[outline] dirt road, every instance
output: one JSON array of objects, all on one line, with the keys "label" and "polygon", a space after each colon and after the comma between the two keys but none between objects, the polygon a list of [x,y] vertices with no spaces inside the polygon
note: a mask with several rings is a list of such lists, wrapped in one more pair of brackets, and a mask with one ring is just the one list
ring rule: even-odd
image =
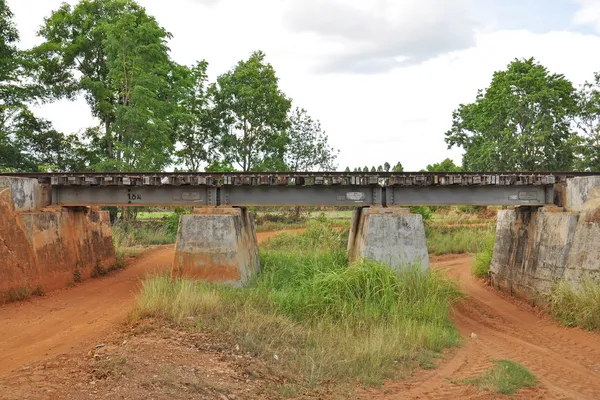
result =
[{"label": "dirt road", "polygon": [[441,256],[432,260],[434,268],[445,270],[447,275],[459,281],[461,290],[469,296],[455,308],[453,319],[466,343],[441,362],[440,368],[429,371],[421,371],[408,381],[385,386],[386,395],[373,393],[373,399],[453,399],[457,398],[488,399],[488,395],[483,394],[470,387],[451,382],[477,376],[491,366],[491,360],[504,359],[520,362],[533,372],[540,380],[539,388],[522,390],[515,398],[556,399],[600,399],[600,335],[576,329],[565,328],[545,316],[537,314],[529,305],[520,304],[488,287],[470,274],[471,257],[466,255]]},{"label": "dirt road", "polygon": [[[74,352],[92,347],[106,334],[123,322],[133,307],[135,297],[139,291],[141,280],[148,275],[170,270],[174,256],[174,246],[166,246],[150,252],[132,263],[125,270],[101,279],[87,281],[73,288],[50,294],[42,298],[35,298],[30,301],[0,306],[0,377],[24,365],[50,358],[58,354]],[[257,233],[259,243],[281,232]],[[298,233],[303,230],[291,230],[285,232]]]},{"label": "dirt road", "polygon": [[[385,390],[370,390],[367,398],[384,399],[452,399],[457,398],[486,399],[491,397],[470,387],[452,382],[478,375],[488,368],[492,360],[507,359],[522,363],[541,379],[539,388],[522,390],[515,398],[600,399],[600,335],[575,329],[564,328],[525,305],[521,305],[489,288],[470,274],[471,257],[466,255],[431,258],[433,267],[446,271],[449,276],[459,280],[461,289],[469,296],[454,309],[453,318],[464,339],[462,346],[449,352],[437,369],[419,372],[407,381],[385,385]],[[97,344],[111,331],[117,330],[133,306],[135,296],[139,289],[140,279],[148,274],[169,269],[173,258],[173,247],[165,247],[154,251],[131,264],[126,270],[99,280],[90,280],[77,287],[24,303],[7,305],[0,308],[0,376],[10,375],[10,371],[31,363],[50,358],[58,354],[83,352]],[[271,235],[260,233],[259,242]]]}]

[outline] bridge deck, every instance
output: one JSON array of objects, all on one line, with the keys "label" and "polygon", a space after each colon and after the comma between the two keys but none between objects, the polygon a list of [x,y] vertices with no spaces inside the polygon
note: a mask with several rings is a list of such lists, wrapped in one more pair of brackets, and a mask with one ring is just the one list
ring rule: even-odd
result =
[{"label": "bridge deck", "polygon": [[52,204],[67,206],[102,205],[172,206],[177,205],[203,206],[286,205],[470,205],[541,205],[553,202],[553,188],[555,184],[565,183],[568,178],[594,174],[583,172],[552,173],[548,172],[495,173],[475,172],[466,173],[382,172],[373,173],[313,172],[286,173],[282,172],[248,173],[142,173],[133,172],[103,173],[86,173],[10,174],[1,175],[34,178],[43,183],[52,185]]}]

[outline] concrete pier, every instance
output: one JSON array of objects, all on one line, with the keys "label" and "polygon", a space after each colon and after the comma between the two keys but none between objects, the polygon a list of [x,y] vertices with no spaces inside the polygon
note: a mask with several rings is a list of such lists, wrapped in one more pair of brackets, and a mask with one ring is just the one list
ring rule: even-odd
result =
[{"label": "concrete pier", "polygon": [[181,215],[177,239],[176,252],[172,270],[172,276],[182,276],[206,281],[227,283],[237,285],[243,285],[260,271],[260,265],[257,240],[252,217],[245,208],[204,208],[196,210],[194,215]]},{"label": "concrete pier", "polygon": [[360,208],[354,211],[348,245],[348,253],[351,262],[364,258],[383,262],[399,270],[414,265],[419,265],[424,271],[429,269],[429,261],[422,215],[412,214],[406,209],[398,208]]}]

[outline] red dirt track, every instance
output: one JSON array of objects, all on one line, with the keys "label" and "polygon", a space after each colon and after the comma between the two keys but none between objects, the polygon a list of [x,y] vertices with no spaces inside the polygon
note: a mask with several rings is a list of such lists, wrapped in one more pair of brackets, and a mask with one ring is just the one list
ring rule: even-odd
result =
[{"label": "red dirt track", "polygon": [[[387,399],[487,399],[495,397],[474,388],[452,382],[478,375],[490,367],[491,360],[506,359],[521,362],[541,380],[537,388],[523,390],[516,395],[516,399],[600,399],[600,335],[576,329],[565,328],[527,306],[520,304],[488,287],[483,282],[472,277],[470,271],[471,257],[467,255],[432,257],[432,267],[446,271],[449,276],[459,280],[462,291],[468,295],[454,310],[453,318],[465,341],[459,348],[449,351],[436,369],[420,371],[406,381],[386,384],[382,390],[370,390],[360,398]],[[75,287],[22,303],[0,306],[0,377],[10,376],[11,372],[24,366],[54,357],[59,354],[85,352],[97,344],[111,332],[119,329],[133,307],[136,294],[139,290],[140,280],[149,274],[169,270],[173,259],[173,246],[160,248],[131,263],[127,269],[101,279],[87,281]],[[273,235],[258,233],[259,241]]]}]

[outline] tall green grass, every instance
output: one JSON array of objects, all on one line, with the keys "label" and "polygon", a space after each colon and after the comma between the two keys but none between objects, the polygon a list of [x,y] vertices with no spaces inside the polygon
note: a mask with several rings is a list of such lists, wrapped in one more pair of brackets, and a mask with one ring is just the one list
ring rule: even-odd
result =
[{"label": "tall green grass", "polygon": [[493,256],[494,247],[495,243],[495,235],[486,236],[486,240],[483,244],[479,252],[475,254],[472,269],[473,274],[479,277],[485,277],[489,275],[490,268]]},{"label": "tall green grass", "polygon": [[429,253],[437,255],[450,254],[479,253],[495,235],[495,227],[492,223],[487,225],[474,227],[470,226],[458,227],[434,226],[428,227],[426,231],[427,245]]},{"label": "tall green grass", "polygon": [[345,250],[347,234],[316,223],[300,235],[281,235],[268,241],[261,250],[262,273],[244,288],[234,288],[165,277],[158,277],[145,281],[136,308],[136,316],[161,316],[177,322],[188,321],[191,316],[201,328],[212,331],[232,333],[244,348],[256,356],[272,361],[275,356],[304,383],[317,384],[326,380],[356,380],[368,384],[378,384],[419,365],[429,366],[433,357],[444,348],[455,345],[459,337],[449,319],[450,307],[460,296],[455,284],[434,272],[427,273],[415,268],[399,273],[380,263],[365,261],[348,266]]},{"label": "tall green grass", "polygon": [[580,279],[578,287],[564,280],[557,283],[553,288],[547,299],[549,304],[552,315],[561,323],[568,326],[577,326],[589,330],[600,330],[600,280],[588,276]]}]

